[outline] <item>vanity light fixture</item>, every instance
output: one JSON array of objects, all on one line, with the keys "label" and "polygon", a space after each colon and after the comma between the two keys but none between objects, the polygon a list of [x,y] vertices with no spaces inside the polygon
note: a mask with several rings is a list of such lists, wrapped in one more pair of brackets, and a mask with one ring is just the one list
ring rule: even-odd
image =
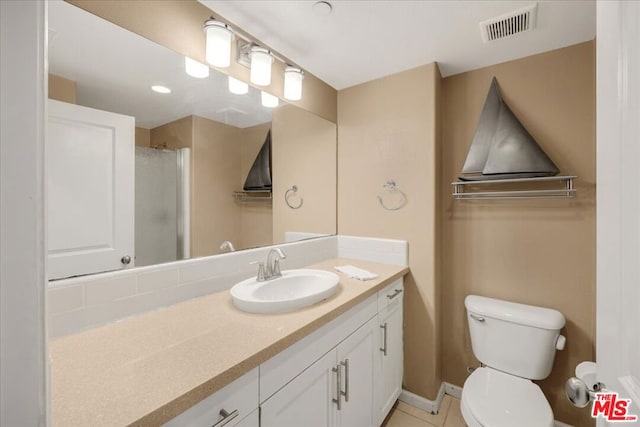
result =
[{"label": "vanity light fixture", "polygon": [[195,78],[206,78],[209,76],[210,68],[206,65],[199,62],[191,58],[185,56],[185,72],[189,75]]},{"label": "vanity light fixture", "polygon": [[266,92],[262,91],[261,94],[261,101],[263,106],[268,108],[272,108],[277,107],[279,103],[279,99],[277,97],[270,94]]},{"label": "vanity light fixture", "polygon": [[[203,27],[206,33],[206,59],[209,64],[219,68],[225,68],[230,66],[231,58],[231,43],[234,37],[237,41],[236,46],[237,63],[246,67],[250,68],[250,82],[257,86],[270,86],[272,79],[272,65],[275,59],[285,65],[284,78],[284,98],[293,101],[299,101],[302,97],[302,81],[305,75],[300,68],[289,64],[287,60],[275,55],[267,49],[254,43],[249,36],[240,31],[236,31],[226,24],[212,17],[204,22]],[[244,94],[248,92],[248,84],[229,76],[229,90],[235,94]],[[263,105],[273,107],[278,105],[278,98],[263,93]],[[320,7],[331,7],[330,3],[320,0]]]},{"label": "vanity light fixture", "polygon": [[304,75],[301,69],[291,66],[287,66],[284,72],[284,96],[287,100],[297,101],[301,100],[302,96],[302,82]]},{"label": "vanity light fixture", "polygon": [[171,89],[165,86],[161,85],[155,85],[151,86],[151,88],[153,91],[161,94],[167,94],[171,93]]},{"label": "vanity light fixture", "polygon": [[271,53],[267,49],[257,46],[251,47],[250,59],[251,63],[250,68],[250,78],[251,82],[259,86],[267,86],[271,84],[271,67],[273,60]]},{"label": "vanity light fixture", "polygon": [[228,87],[230,92],[235,94],[242,95],[248,93],[248,84],[235,78],[231,76],[228,76]]},{"label": "vanity light fixture", "polygon": [[230,66],[231,54],[231,44],[233,36],[233,33],[225,23],[212,19],[210,19],[205,22],[203,27],[206,34],[206,58],[207,62],[214,66],[221,68],[226,68]]}]

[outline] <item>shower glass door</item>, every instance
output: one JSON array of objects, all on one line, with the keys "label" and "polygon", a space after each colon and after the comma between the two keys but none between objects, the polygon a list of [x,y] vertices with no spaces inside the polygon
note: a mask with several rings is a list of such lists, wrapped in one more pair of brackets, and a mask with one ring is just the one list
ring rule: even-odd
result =
[{"label": "shower glass door", "polygon": [[189,173],[188,169],[189,149],[168,150],[140,147],[136,147],[135,160],[135,244],[136,266],[150,265],[189,258],[188,208],[189,200],[188,181]]}]

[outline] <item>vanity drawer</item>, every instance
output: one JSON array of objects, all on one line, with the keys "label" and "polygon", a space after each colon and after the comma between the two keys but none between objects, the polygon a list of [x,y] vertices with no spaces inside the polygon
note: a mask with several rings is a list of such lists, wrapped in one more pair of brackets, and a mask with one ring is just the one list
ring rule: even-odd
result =
[{"label": "vanity drawer", "polygon": [[403,282],[402,278],[395,281],[380,291],[378,293],[378,312],[382,311],[390,305],[402,300],[404,291]]},{"label": "vanity drawer", "polygon": [[[259,378],[259,367],[251,371],[163,425],[167,427],[231,427],[238,424],[254,412],[258,406]],[[240,425],[254,425],[250,420]],[[226,417],[221,416],[221,411],[225,411]]]}]

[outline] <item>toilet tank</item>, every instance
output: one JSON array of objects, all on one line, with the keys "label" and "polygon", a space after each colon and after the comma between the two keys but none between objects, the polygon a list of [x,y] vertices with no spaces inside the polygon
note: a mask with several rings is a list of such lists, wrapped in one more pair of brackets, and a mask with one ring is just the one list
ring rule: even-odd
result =
[{"label": "toilet tank", "polygon": [[480,296],[468,295],[465,300],[473,353],[480,362],[494,369],[524,378],[537,380],[545,378],[550,374],[553,365],[556,349],[563,349],[565,338],[560,336],[560,330],[565,324],[565,317],[556,310],[504,301]]}]

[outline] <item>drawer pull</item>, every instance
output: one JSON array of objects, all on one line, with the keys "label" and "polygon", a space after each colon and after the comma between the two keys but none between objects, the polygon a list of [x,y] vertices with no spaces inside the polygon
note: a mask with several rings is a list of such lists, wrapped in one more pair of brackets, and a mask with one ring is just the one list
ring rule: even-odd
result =
[{"label": "drawer pull", "polygon": [[386,322],[382,325],[380,325],[380,327],[383,331],[383,348],[382,346],[379,350],[383,352],[384,356],[388,355],[387,354],[387,324]]},{"label": "drawer pull", "polygon": [[342,376],[341,372],[340,365],[339,365],[334,368],[332,368],[332,371],[336,373],[336,383],[337,399],[332,399],[332,402],[337,404],[337,409],[341,411],[341,394],[342,394],[341,390]]},{"label": "drawer pull", "polygon": [[339,393],[345,397],[345,402],[349,402],[349,359],[345,359],[345,361],[344,362],[340,362],[341,365],[345,367],[345,389],[343,393],[342,391]]},{"label": "drawer pull", "polygon": [[221,415],[223,417],[211,427],[222,427],[226,425],[231,421],[236,418],[239,414],[239,411],[236,409],[229,413],[225,409],[221,409],[219,413],[220,417]]},{"label": "drawer pull", "polygon": [[395,289],[395,292],[392,294],[388,294],[387,297],[390,300],[394,299],[396,297],[404,291],[401,289]]}]

